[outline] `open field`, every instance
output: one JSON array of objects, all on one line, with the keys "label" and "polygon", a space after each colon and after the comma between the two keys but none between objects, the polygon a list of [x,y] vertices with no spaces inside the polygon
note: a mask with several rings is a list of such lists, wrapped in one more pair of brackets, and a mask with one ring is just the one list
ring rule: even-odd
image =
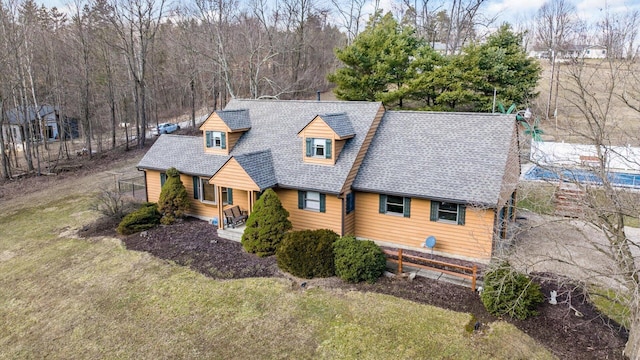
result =
[{"label": "open field", "polygon": [[[604,60],[586,59],[581,78],[586,91],[594,94],[598,102],[590,101],[588,105],[596,112],[604,113],[608,111],[608,120],[604,129],[607,137],[613,145],[623,145],[640,146],[640,113],[625,105],[619,96],[622,92],[625,85],[629,90],[631,85],[640,88],[640,84],[632,85],[638,78],[634,75],[638,70],[627,66],[638,66],[618,63],[613,63],[614,70],[610,69],[608,63]],[[551,101],[550,118],[547,122],[544,115],[547,105],[549,94],[549,85],[551,73],[551,65],[548,60],[540,59],[543,70],[537,88],[539,95],[531,104],[534,116],[539,116],[541,121],[540,126],[544,132],[543,139],[549,141],[577,143],[589,143],[582,134],[589,132],[583,115],[570,100],[572,97],[571,92],[579,89],[570,78],[571,72],[575,69],[575,65],[568,63],[556,63],[556,69],[559,73],[559,86],[554,85]],[[604,107],[609,92],[613,94],[609,109]],[[557,107],[557,117],[553,118],[553,112]],[[640,100],[636,94],[635,101],[637,104]],[[613,86],[613,91],[609,91],[609,86]]]},{"label": "open field", "polygon": [[[75,231],[96,218],[97,214],[88,210],[93,192],[114,182],[109,171],[97,171],[59,181],[49,180],[22,196],[7,196],[0,211],[0,358],[243,358],[360,358],[438,358],[475,359],[516,358],[539,359],[553,358],[548,351],[513,326],[503,322],[491,323],[483,333],[469,333],[464,328],[473,320],[470,314],[453,312],[384,295],[351,291],[314,289],[301,291],[283,279],[250,279],[221,281],[208,278],[189,269],[144,253],[126,250],[117,238],[98,238],[87,241],[76,237]],[[131,171],[138,158],[130,158],[111,171]]]}]

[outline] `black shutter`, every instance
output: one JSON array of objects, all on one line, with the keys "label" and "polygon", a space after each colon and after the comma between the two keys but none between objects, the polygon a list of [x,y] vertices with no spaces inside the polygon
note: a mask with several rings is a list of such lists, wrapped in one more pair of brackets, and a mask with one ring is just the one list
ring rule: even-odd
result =
[{"label": "black shutter", "polygon": [[206,147],[208,148],[212,147],[211,138],[211,131],[207,131],[205,132],[206,142]]},{"label": "black shutter", "polygon": [[301,191],[298,191],[298,209],[304,209],[305,201],[305,192]]},{"label": "black shutter", "polygon": [[320,199],[320,206],[319,210],[322,214],[323,213],[326,211],[326,195],[321,193],[320,195],[319,193]]},{"label": "black shutter", "polygon": [[435,201],[431,201],[431,208],[430,217],[430,221],[438,221],[438,214],[439,206],[439,202]]},{"label": "black shutter", "polygon": [[382,214],[386,213],[386,207],[387,197],[386,195],[380,194],[379,199],[379,213],[383,213]]},{"label": "black shutter", "polygon": [[193,198],[195,199],[199,199],[199,177],[195,176],[192,177],[193,185]]},{"label": "black shutter", "polygon": [[459,205],[458,206],[458,225],[463,225],[465,224],[466,206],[461,204]]},{"label": "black shutter", "polygon": [[409,197],[404,197],[403,200],[403,216],[409,218],[410,216],[410,210],[411,198]]}]

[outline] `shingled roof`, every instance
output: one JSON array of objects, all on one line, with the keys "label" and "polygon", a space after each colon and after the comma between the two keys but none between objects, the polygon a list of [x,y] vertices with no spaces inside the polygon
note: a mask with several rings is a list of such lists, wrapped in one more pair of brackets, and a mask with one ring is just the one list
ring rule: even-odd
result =
[{"label": "shingled roof", "polygon": [[266,190],[267,188],[275,186],[277,183],[270,150],[263,151],[235,156],[234,158],[238,163],[247,173],[260,189],[262,191]]},{"label": "shingled roof", "polygon": [[[224,111],[230,114],[234,111],[243,110],[249,115],[251,130],[244,133],[230,152],[230,156],[239,157],[270,150],[273,173],[279,187],[318,191],[331,194],[339,194],[354,163],[359,150],[382,104],[373,102],[315,101],[245,100],[234,99],[226,106]],[[174,166],[181,172],[207,176],[211,176],[228,160],[229,156],[205,154],[202,138],[168,135],[161,135],[137,167],[161,170]],[[347,141],[341,152],[334,166],[307,163],[303,161],[303,139],[297,136],[298,131],[318,114],[334,114],[341,113],[348,117],[355,136]],[[265,177],[264,183],[273,181],[270,175]],[[245,161],[244,169],[250,168]],[[205,164],[197,165],[200,161]]]},{"label": "shingled roof", "polygon": [[342,138],[349,137],[355,135],[355,133],[348,116],[346,113],[334,113],[332,114],[324,114],[320,116],[325,122],[338,136]]},{"label": "shingled roof", "polygon": [[497,204],[510,146],[515,127],[512,115],[472,113],[453,113],[389,111],[384,116],[354,183],[353,188],[359,191],[381,193],[462,203],[471,203],[493,206]]},{"label": "shingled roof", "polygon": [[203,141],[201,137],[162,134],[147,152],[138,164],[138,168],[149,169],[163,171],[171,167],[175,167],[179,172],[193,175],[210,177],[214,173],[229,159],[229,156],[206,154],[204,151]]},{"label": "shingled roof", "polygon": [[215,112],[225,123],[232,131],[234,131],[251,128],[251,123],[248,109],[238,109],[230,110],[226,109],[224,110],[219,110]]}]

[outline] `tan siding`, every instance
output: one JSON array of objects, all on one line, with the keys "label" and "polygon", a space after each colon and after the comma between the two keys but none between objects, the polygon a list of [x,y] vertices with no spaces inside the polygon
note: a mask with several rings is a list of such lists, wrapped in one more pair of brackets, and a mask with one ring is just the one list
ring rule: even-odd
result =
[{"label": "tan siding", "polygon": [[302,209],[298,209],[298,190],[275,189],[284,207],[290,213],[289,220],[292,222],[293,230],[316,229],[330,229],[339,234],[341,233],[341,218],[342,200],[333,195],[326,195],[326,213],[321,213]]},{"label": "tan siding", "polygon": [[145,170],[146,174],[146,183],[148,199],[149,202],[157,202],[161,191],[160,176],[160,171],[149,170]]},{"label": "tan siding", "polygon": [[[185,187],[189,196],[190,202],[191,200],[190,208],[188,212],[190,215],[209,218],[216,217],[218,213],[217,206],[215,205],[202,203],[199,199],[194,199],[193,184],[193,177],[190,175],[181,174],[181,180]],[[206,181],[206,178],[203,178],[203,181]]]},{"label": "tan siding", "polygon": [[420,248],[427,236],[434,235],[437,240],[435,251],[441,253],[460,257],[486,260],[491,258],[492,236],[494,214],[493,210],[475,209],[468,207],[466,211],[465,226],[430,221],[430,201],[414,198],[411,202],[411,213],[409,218],[379,213],[379,195],[368,193],[356,193],[356,221],[355,232],[357,237],[393,243],[402,246]]},{"label": "tan siding", "polygon": [[[192,176],[183,174],[180,175],[181,180],[189,195],[190,203],[190,207],[188,214],[190,215],[209,218],[217,216],[217,210],[216,206],[202,203],[193,197],[193,183]],[[160,185],[160,171],[146,170],[147,176],[148,202],[158,202],[161,190]]]},{"label": "tan siding", "polygon": [[209,182],[218,186],[236,188],[246,190],[250,190],[259,191],[259,188],[234,158],[231,158],[210,180]]},{"label": "tan siding", "polygon": [[242,136],[243,132],[236,132],[232,133],[227,133],[227,150],[230,152],[233,148],[240,138]]},{"label": "tan siding", "polygon": [[368,149],[384,114],[384,107],[381,105],[365,138],[357,156],[351,169],[342,188],[341,193],[349,191],[354,180],[357,174]]},{"label": "tan siding", "polygon": [[333,143],[334,152],[333,157],[337,160],[346,142],[346,140],[335,140]]},{"label": "tan siding", "polygon": [[[302,151],[303,161],[309,163],[331,165],[335,164],[335,160],[339,155],[339,151],[343,148],[337,149],[336,142],[337,134],[336,136],[335,132],[318,116],[306,126],[301,133],[303,139],[302,146]],[[328,159],[309,157],[306,156],[306,138],[315,138],[332,139],[332,158]]]},{"label": "tan siding", "polygon": [[206,153],[228,155],[230,150],[231,146],[229,146],[229,140],[227,140],[227,144],[226,149],[208,148],[206,146],[206,131],[213,131],[226,132],[226,138],[229,139],[229,135],[230,129],[218,115],[213,112],[206,121],[201,125],[200,130],[202,130],[203,147]]},{"label": "tan siding", "polygon": [[233,196],[233,205],[229,206],[225,206],[225,208],[228,207],[235,206],[239,206],[241,210],[249,210],[248,207],[248,192],[243,190],[238,189],[234,189],[232,190]]},{"label": "tan siding", "polygon": [[511,141],[505,171],[502,182],[499,202],[497,204],[500,209],[509,199],[511,195],[516,189],[520,174],[520,161],[517,136],[516,128],[514,125],[514,132]]},{"label": "tan siding", "polygon": [[344,234],[342,235],[355,235],[356,213],[357,209],[348,214],[346,214],[346,194],[347,196],[346,192],[343,197],[345,199],[344,202],[343,211],[345,215],[344,216]]}]

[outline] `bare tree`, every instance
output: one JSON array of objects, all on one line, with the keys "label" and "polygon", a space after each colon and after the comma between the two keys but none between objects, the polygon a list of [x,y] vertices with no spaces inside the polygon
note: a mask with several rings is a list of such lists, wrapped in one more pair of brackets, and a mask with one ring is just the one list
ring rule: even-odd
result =
[{"label": "bare tree", "polygon": [[143,148],[145,144],[147,124],[147,91],[148,59],[156,34],[164,15],[165,5],[165,0],[114,0],[111,4],[113,10],[111,20],[120,41],[120,47],[125,55],[133,82],[134,98],[137,124],[136,131],[139,147]]},{"label": "bare tree", "polygon": [[[566,107],[576,114],[563,130],[581,143],[572,152],[575,162],[565,159],[556,175],[561,179],[551,195],[569,207],[560,213],[568,217],[551,218],[536,225],[537,237],[544,238],[547,245],[537,244],[546,254],[538,258],[530,257],[525,260],[539,271],[549,271],[539,267],[543,263],[554,263],[563,269],[562,274],[573,276],[583,282],[584,290],[589,294],[596,293],[603,288],[611,293],[610,300],[629,309],[629,338],[624,351],[625,355],[632,359],[640,358],[640,283],[637,260],[640,253],[640,243],[631,237],[628,226],[640,216],[640,198],[636,192],[621,186],[612,171],[621,166],[640,167],[639,154],[634,154],[626,145],[640,143],[638,132],[640,124],[626,116],[630,109],[638,111],[637,105],[640,100],[640,78],[636,77],[637,65],[634,61],[625,62],[608,59],[598,64],[577,62],[565,67],[563,74],[562,95]],[[540,166],[548,165],[544,157],[538,157],[543,160]]]},{"label": "bare tree", "polygon": [[602,17],[597,23],[597,27],[599,31],[599,36],[600,44],[606,47],[608,57],[620,59],[626,57],[630,59],[636,55],[636,40],[640,25],[640,13],[638,10],[628,9],[622,13],[613,11],[607,4],[602,13]]},{"label": "bare tree", "polygon": [[542,5],[536,16],[536,42],[538,46],[550,50],[551,72],[549,87],[549,91],[545,114],[545,120],[549,119],[551,108],[551,104],[554,82],[556,78],[556,65],[559,52],[566,48],[574,26],[576,13],[575,6],[566,0],[549,0]]}]

